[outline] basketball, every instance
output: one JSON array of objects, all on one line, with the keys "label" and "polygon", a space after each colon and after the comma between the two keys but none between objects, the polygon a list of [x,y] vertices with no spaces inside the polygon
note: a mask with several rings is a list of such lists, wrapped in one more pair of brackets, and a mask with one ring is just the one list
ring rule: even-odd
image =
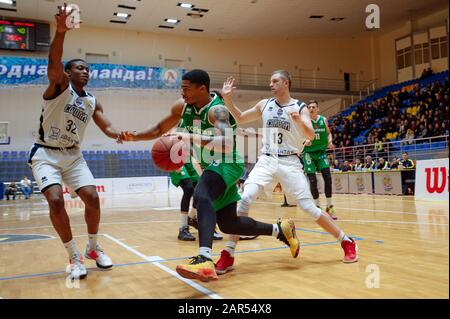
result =
[{"label": "basketball", "polygon": [[170,136],[165,136],[158,139],[153,146],[151,151],[153,160],[155,165],[160,169],[166,172],[170,172],[175,171],[179,169],[183,166],[185,162],[186,148],[186,144],[182,141]]}]

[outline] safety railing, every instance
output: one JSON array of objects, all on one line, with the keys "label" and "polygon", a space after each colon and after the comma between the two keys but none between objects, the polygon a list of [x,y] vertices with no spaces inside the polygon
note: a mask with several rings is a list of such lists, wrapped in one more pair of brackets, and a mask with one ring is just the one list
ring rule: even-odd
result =
[{"label": "safety railing", "polygon": [[328,152],[333,155],[333,159],[337,159],[341,161],[346,161],[354,162],[357,157],[363,162],[366,156],[371,156],[374,161],[381,157],[391,162],[394,157],[401,157],[402,152],[408,152],[410,158],[417,160],[448,157],[449,153],[449,135],[433,137],[389,142],[382,143],[380,148],[378,144],[371,144],[348,147],[338,148]]}]

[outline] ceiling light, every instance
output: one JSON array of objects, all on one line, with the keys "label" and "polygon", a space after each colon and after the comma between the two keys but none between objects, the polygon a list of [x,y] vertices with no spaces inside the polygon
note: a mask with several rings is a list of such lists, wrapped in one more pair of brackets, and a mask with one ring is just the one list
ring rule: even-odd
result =
[{"label": "ceiling light", "polygon": [[13,5],[13,0],[0,0],[0,3],[9,5]]},{"label": "ceiling light", "polygon": [[176,24],[180,22],[180,20],[170,18],[166,18],[165,21],[172,24]]},{"label": "ceiling light", "polygon": [[181,7],[190,9],[190,8],[194,7],[194,5],[187,3],[179,3],[176,5]]},{"label": "ceiling light", "polygon": [[117,16],[118,17],[123,18],[127,18],[131,15],[127,13],[126,13],[117,12],[113,14]]}]

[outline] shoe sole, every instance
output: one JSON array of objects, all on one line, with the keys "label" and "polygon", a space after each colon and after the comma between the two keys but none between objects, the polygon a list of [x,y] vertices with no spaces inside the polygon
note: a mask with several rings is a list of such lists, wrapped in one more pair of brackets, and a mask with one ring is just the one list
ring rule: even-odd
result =
[{"label": "shoe sole", "polygon": [[[105,266],[100,264],[96,261],[96,266],[99,268],[104,269],[108,269],[113,267],[113,264]],[[91,260],[96,260],[92,258],[86,254],[85,253],[85,258]]]},{"label": "shoe sole", "polygon": [[224,270],[220,270],[216,268],[216,272],[219,276],[220,275],[226,274],[226,273],[231,271],[234,270],[234,266],[230,266],[228,267]]},{"label": "shoe sole", "polygon": [[343,262],[346,263],[353,263],[358,262],[359,258],[358,255],[357,257],[351,260],[349,260],[343,259]]},{"label": "shoe sole", "polygon": [[178,240],[183,241],[194,241],[197,239],[193,238],[192,239],[190,238],[182,238],[178,237]]},{"label": "shoe sole", "polygon": [[243,241],[244,240],[253,240],[259,237],[259,235],[254,235],[256,236],[251,236],[245,237],[247,236],[242,237],[242,235],[239,240]]},{"label": "shoe sole", "polygon": [[101,265],[100,264],[96,262],[97,267],[103,269],[108,269],[113,267],[112,263],[111,265],[109,265],[105,266]]},{"label": "shoe sole", "polygon": [[[297,258],[299,254],[300,247],[300,243],[297,237],[295,229],[295,223],[291,220],[289,220],[290,229],[292,236],[292,237],[289,241],[288,239],[289,244],[291,240],[294,240],[297,247],[294,253],[291,251],[293,258]],[[290,245],[291,247],[291,244]]]},{"label": "shoe sole", "polygon": [[70,276],[71,280],[78,280],[76,279],[80,280],[85,279],[87,276],[88,272],[85,272],[87,273],[78,277],[76,277]]},{"label": "shoe sole", "polygon": [[184,278],[190,279],[199,280],[203,282],[208,282],[212,280],[216,280],[219,278],[213,277],[206,277],[196,273],[194,273],[178,266],[176,268],[176,272],[181,276]]}]

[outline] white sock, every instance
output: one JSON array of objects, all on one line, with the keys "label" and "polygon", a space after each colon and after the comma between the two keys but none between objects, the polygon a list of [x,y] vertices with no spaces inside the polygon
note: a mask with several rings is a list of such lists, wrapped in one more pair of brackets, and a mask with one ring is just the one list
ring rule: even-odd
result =
[{"label": "white sock", "polygon": [[229,240],[226,244],[225,250],[229,253],[231,257],[234,257],[235,247],[236,249],[236,242],[230,241]]},{"label": "white sock", "polygon": [[320,207],[320,199],[318,198],[314,200],[316,205],[316,206]]},{"label": "white sock", "polygon": [[73,239],[68,242],[63,244],[66,249],[68,253],[70,259],[74,254],[80,255],[80,254],[76,246],[76,243],[74,239]]},{"label": "white sock", "polygon": [[190,212],[188,213],[188,217],[192,219],[195,219],[197,216],[197,209],[195,208],[191,208]]},{"label": "white sock", "polygon": [[200,247],[199,250],[199,255],[202,255],[210,259],[211,259],[212,249],[213,248],[205,247]]},{"label": "white sock", "polygon": [[337,239],[340,241],[338,242],[347,241],[351,241],[351,239],[341,230]]},{"label": "white sock", "polygon": [[333,205],[332,197],[327,197],[326,199],[327,203],[327,207],[329,207]]},{"label": "white sock", "polygon": [[89,250],[94,250],[96,248],[97,244],[97,234],[88,234],[89,242]]},{"label": "white sock", "polygon": [[187,226],[188,226],[188,214],[185,212],[181,212],[180,216],[181,218],[181,228],[183,228]]},{"label": "white sock", "polygon": [[273,224],[273,227],[272,236],[277,237],[278,237],[280,230],[278,224]]}]

